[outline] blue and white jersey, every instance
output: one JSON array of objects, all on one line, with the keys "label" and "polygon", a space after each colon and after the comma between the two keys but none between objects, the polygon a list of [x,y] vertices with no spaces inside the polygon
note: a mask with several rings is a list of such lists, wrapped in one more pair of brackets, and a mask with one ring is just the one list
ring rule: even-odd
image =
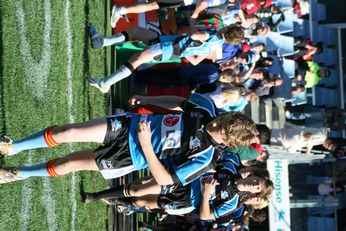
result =
[{"label": "blue and white jersey", "polygon": [[[212,178],[217,179],[220,184],[214,188],[211,193],[210,205],[214,213],[216,213],[215,218],[228,215],[231,213],[235,212],[239,205],[239,197],[233,187],[234,179],[233,174],[237,174],[237,168],[240,163],[240,159],[235,153],[226,153],[221,155],[220,160],[225,166],[224,168],[220,169],[215,173],[208,172],[204,174],[187,185],[180,184],[172,191],[170,193],[174,194],[180,191],[181,187],[188,188],[189,195],[189,209],[193,210],[198,209],[201,203],[202,197],[202,193],[204,190],[204,182],[205,178]],[[168,212],[171,214],[181,214],[181,208],[177,209],[178,210],[170,209]]]},{"label": "blue and white jersey", "polygon": [[211,205],[213,213],[216,219],[217,218],[218,218],[226,216],[235,211],[236,211],[241,204],[240,198],[241,200],[241,198],[239,194],[235,193],[235,191],[230,191],[231,187],[228,187],[228,189],[222,192],[225,192],[211,202],[213,202]]},{"label": "blue and white jersey", "polygon": [[[226,1],[229,1],[227,0],[207,0],[207,7],[211,7],[219,5],[226,3]],[[199,3],[201,1],[199,0],[184,0],[184,5],[186,6]]]},{"label": "blue and white jersey", "polygon": [[188,46],[184,49],[182,49],[182,52],[180,56],[181,57],[195,56],[202,55],[207,55],[211,54],[215,52],[217,53],[217,57],[219,60],[222,56],[222,45],[224,44],[224,40],[217,34],[213,33],[209,33],[210,37],[205,41],[201,42],[199,41],[194,41]]},{"label": "blue and white jersey", "polygon": [[[242,205],[239,207],[234,211],[226,216],[220,218],[222,219],[219,219],[215,222],[219,223],[219,226],[228,227],[233,227],[231,226],[235,223],[241,223],[242,221],[242,217],[244,216],[246,209],[246,205]],[[219,221],[222,220],[222,222]]]},{"label": "blue and white jersey", "polygon": [[162,50],[162,56],[161,60],[164,61],[169,60],[175,55],[181,58],[191,56],[206,55],[213,54],[215,51],[219,60],[222,56],[222,47],[224,40],[214,31],[209,33],[209,37],[206,41],[200,42],[202,41],[196,41],[191,39],[190,36],[185,35],[164,35],[160,36],[160,42]]},{"label": "blue and white jersey", "polygon": [[155,152],[162,163],[170,171],[175,182],[180,182],[185,185],[191,182],[213,167],[218,157],[218,150],[212,142],[208,134],[203,128],[207,124],[217,117],[217,110],[212,101],[199,94],[194,94],[182,103],[183,112],[174,114],[162,115],[158,114],[154,115],[139,115],[135,114],[131,115],[131,119],[129,139],[129,146],[133,164],[137,170],[148,167],[145,157],[140,145],[137,134],[138,124],[141,120],[151,121],[152,140],[152,145]]},{"label": "blue and white jersey", "polygon": [[200,205],[201,201],[202,195],[201,187],[200,178],[199,178],[195,180],[190,184],[191,186],[190,195],[190,199],[191,203],[194,207],[194,208],[198,209]]},{"label": "blue and white jersey", "polygon": [[216,196],[211,205],[215,218],[219,218],[228,215],[236,210],[240,205],[240,196],[237,192],[237,190],[234,185],[234,182],[241,177],[238,172],[238,171],[242,166],[240,159],[238,155],[232,152],[224,151],[217,162],[216,172],[213,177],[218,180],[219,184],[216,187]]}]

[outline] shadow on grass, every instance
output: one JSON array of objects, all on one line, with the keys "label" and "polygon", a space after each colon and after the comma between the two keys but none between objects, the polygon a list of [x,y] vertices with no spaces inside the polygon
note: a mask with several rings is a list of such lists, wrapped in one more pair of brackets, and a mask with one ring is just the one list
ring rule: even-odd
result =
[{"label": "shadow on grass", "polygon": [[[4,59],[3,55],[4,55],[3,51],[4,47],[3,40],[2,36],[0,36],[0,103],[1,123],[1,133],[0,135],[6,134],[7,129],[6,128],[5,118],[4,101],[4,70]],[[3,23],[2,16],[2,8],[0,8],[0,35],[4,34],[3,33],[3,26],[2,21]],[[2,158],[0,161],[0,164],[2,164]]]},{"label": "shadow on grass", "polygon": [[86,198],[85,194],[84,181],[83,177],[80,181],[79,190],[80,188],[80,195],[83,202],[85,201],[85,196]]},{"label": "shadow on grass", "polygon": [[[4,71],[3,73],[4,66],[3,61],[4,63],[3,50],[3,40],[1,35],[0,37],[0,104],[1,122],[1,131],[0,135],[6,134],[7,129],[6,128],[5,118],[4,101]],[[2,8],[0,8],[0,35],[4,34],[3,33],[3,28],[2,21],[3,23],[2,16]],[[0,160],[0,166],[2,166],[4,162],[4,159],[1,155]]]},{"label": "shadow on grass", "polygon": [[[90,61],[89,54],[89,29],[88,25],[89,21],[89,11],[90,13],[89,6],[89,0],[86,0],[84,8],[84,13],[86,16],[84,36],[84,40],[83,57],[83,76],[89,76],[90,70],[89,59]],[[86,100],[87,104],[88,104],[86,108],[87,112],[86,114],[90,117],[91,112],[90,111],[91,105],[90,100],[90,96],[91,95],[87,94],[87,85],[88,87],[87,81],[84,81],[83,84],[83,92],[84,92],[86,96]]]}]

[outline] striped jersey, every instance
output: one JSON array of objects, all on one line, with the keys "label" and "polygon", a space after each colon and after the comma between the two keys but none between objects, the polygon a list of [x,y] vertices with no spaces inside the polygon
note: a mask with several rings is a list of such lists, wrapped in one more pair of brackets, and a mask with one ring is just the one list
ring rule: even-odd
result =
[{"label": "striped jersey", "polygon": [[129,139],[129,146],[133,164],[137,170],[148,167],[145,157],[138,139],[137,130],[139,122],[143,120],[151,121],[150,127],[152,134],[151,141],[154,151],[164,166],[170,171],[175,182],[180,182],[185,185],[191,182],[213,167],[219,155],[219,150],[218,145],[214,143],[209,135],[203,127],[217,117],[217,110],[212,101],[199,94],[194,94],[182,103],[183,112],[171,114],[159,114],[149,115],[131,114],[131,119]]}]

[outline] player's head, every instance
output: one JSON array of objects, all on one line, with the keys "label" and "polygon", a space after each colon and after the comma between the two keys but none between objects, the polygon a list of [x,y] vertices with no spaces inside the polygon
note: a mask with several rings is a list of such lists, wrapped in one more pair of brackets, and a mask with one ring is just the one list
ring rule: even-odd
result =
[{"label": "player's head", "polygon": [[324,70],[317,71],[319,72],[317,73],[319,77],[324,78],[325,78],[329,77],[331,73],[328,69],[324,69]]},{"label": "player's head", "polygon": [[250,205],[255,209],[262,209],[268,206],[269,205],[269,201],[266,197],[262,197],[258,195],[254,194],[256,195],[252,195],[245,200],[247,201],[244,201],[245,204]]},{"label": "player's head", "polygon": [[257,43],[253,45],[252,45],[250,49],[252,51],[258,52],[262,52],[265,51],[266,47],[264,43]]},{"label": "player's head", "polygon": [[223,100],[224,98],[225,103],[230,102],[230,103],[234,103],[239,101],[242,95],[242,89],[240,87],[233,85],[231,85],[227,87],[222,89],[221,93]]},{"label": "player's head", "polygon": [[231,83],[235,81],[237,76],[238,76],[234,70],[230,69],[226,69],[224,70],[223,70],[219,78],[219,81],[223,83]]},{"label": "player's head", "polygon": [[229,112],[220,116],[209,123],[206,127],[208,131],[215,132],[219,132],[223,135],[224,144],[232,148],[241,147],[249,145],[251,141],[256,137],[257,132],[255,123],[251,119],[245,115],[237,112]]},{"label": "player's head", "polygon": [[244,30],[240,27],[237,25],[230,25],[230,26],[223,28],[221,31],[223,38],[226,42],[232,44],[232,45],[239,44],[241,43],[244,38]]},{"label": "player's head", "polygon": [[249,176],[249,177],[238,179],[236,182],[236,186],[239,191],[245,191],[253,194],[257,194],[258,196],[265,197],[270,196],[274,189],[274,185],[272,181],[268,178],[270,177]]},{"label": "player's head", "polygon": [[269,179],[269,172],[268,170],[264,168],[258,167],[248,166],[250,167],[245,167],[239,170],[239,174],[244,178],[251,176],[256,176],[261,177],[267,179]]},{"label": "player's head", "polygon": [[248,192],[256,194],[261,192],[264,188],[265,187],[264,182],[264,180],[258,177],[251,176],[243,179],[239,179],[235,182],[236,184],[237,189],[240,191]]},{"label": "player's head", "polygon": [[262,124],[256,124],[257,129],[258,133],[258,137],[260,144],[270,144],[271,131],[266,125]]}]

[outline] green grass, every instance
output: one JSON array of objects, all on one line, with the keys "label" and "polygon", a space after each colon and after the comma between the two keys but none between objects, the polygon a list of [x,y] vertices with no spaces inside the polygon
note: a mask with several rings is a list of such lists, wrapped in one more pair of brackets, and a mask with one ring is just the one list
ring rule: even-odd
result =
[{"label": "green grass", "polygon": [[[45,16],[45,1],[39,0],[22,1],[16,0],[0,1],[0,109],[1,133],[9,135],[12,139],[17,139],[54,124],[65,124],[71,122],[70,116],[77,122],[85,121],[90,119],[104,116],[107,110],[105,97],[95,89],[89,87],[85,80],[89,76],[103,76],[109,72],[109,63],[105,60],[109,53],[109,49],[92,50],[89,44],[86,25],[89,20],[103,35],[107,30],[107,26],[104,1],[93,0],[76,0],[70,1],[70,24],[72,39],[72,61],[71,65],[73,101],[71,109],[68,105],[68,88],[67,71],[68,63],[66,35],[65,1],[50,1],[51,22],[50,38],[49,42],[51,47],[46,83],[42,77],[43,69],[30,69],[30,65],[37,66],[42,60],[42,54],[46,51],[44,46]],[[72,213],[73,201],[71,201],[71,175],[61,178],[50,178],[46,181],[41,178],[33,178],[22,181],[0,186],[0,230],[20,230],[24,228],[31,230],[70,230],[74,227],[77,230],[107,230],[109,215],[107,207],[99,203],[85,205],[81,203],[80,190],[93,191],[104,189],[107,182],[97,173],[84,172],[76,174],[76,184],[75,195],[77,203],[74,225],[72,227]],[[39,163],[57,157],[61,157],[73,150],[95,147],[83,144],[63,145],[56,148],[32,151],[31,156],[28,152],[23,152],[15,156],[2,159],[0,163],[1,167],[26,165],[30,156],[33,164]],[[31,56],[32,60],[22,58],[23,48],[23,42],[17,13],[22,4],[24,15],[25,35],[30,49],[24,56]],[[30,199],[29,207],[23,208],[25,197]],[[24,209],[29,210],[27,219],[22,218]],[[47,193],[45,187],[48,183],[51,187],[51,191]],[[52,197],[48,203],[42,199],[48,196]],[[56,217],[47,215],[50,209]]]}]

